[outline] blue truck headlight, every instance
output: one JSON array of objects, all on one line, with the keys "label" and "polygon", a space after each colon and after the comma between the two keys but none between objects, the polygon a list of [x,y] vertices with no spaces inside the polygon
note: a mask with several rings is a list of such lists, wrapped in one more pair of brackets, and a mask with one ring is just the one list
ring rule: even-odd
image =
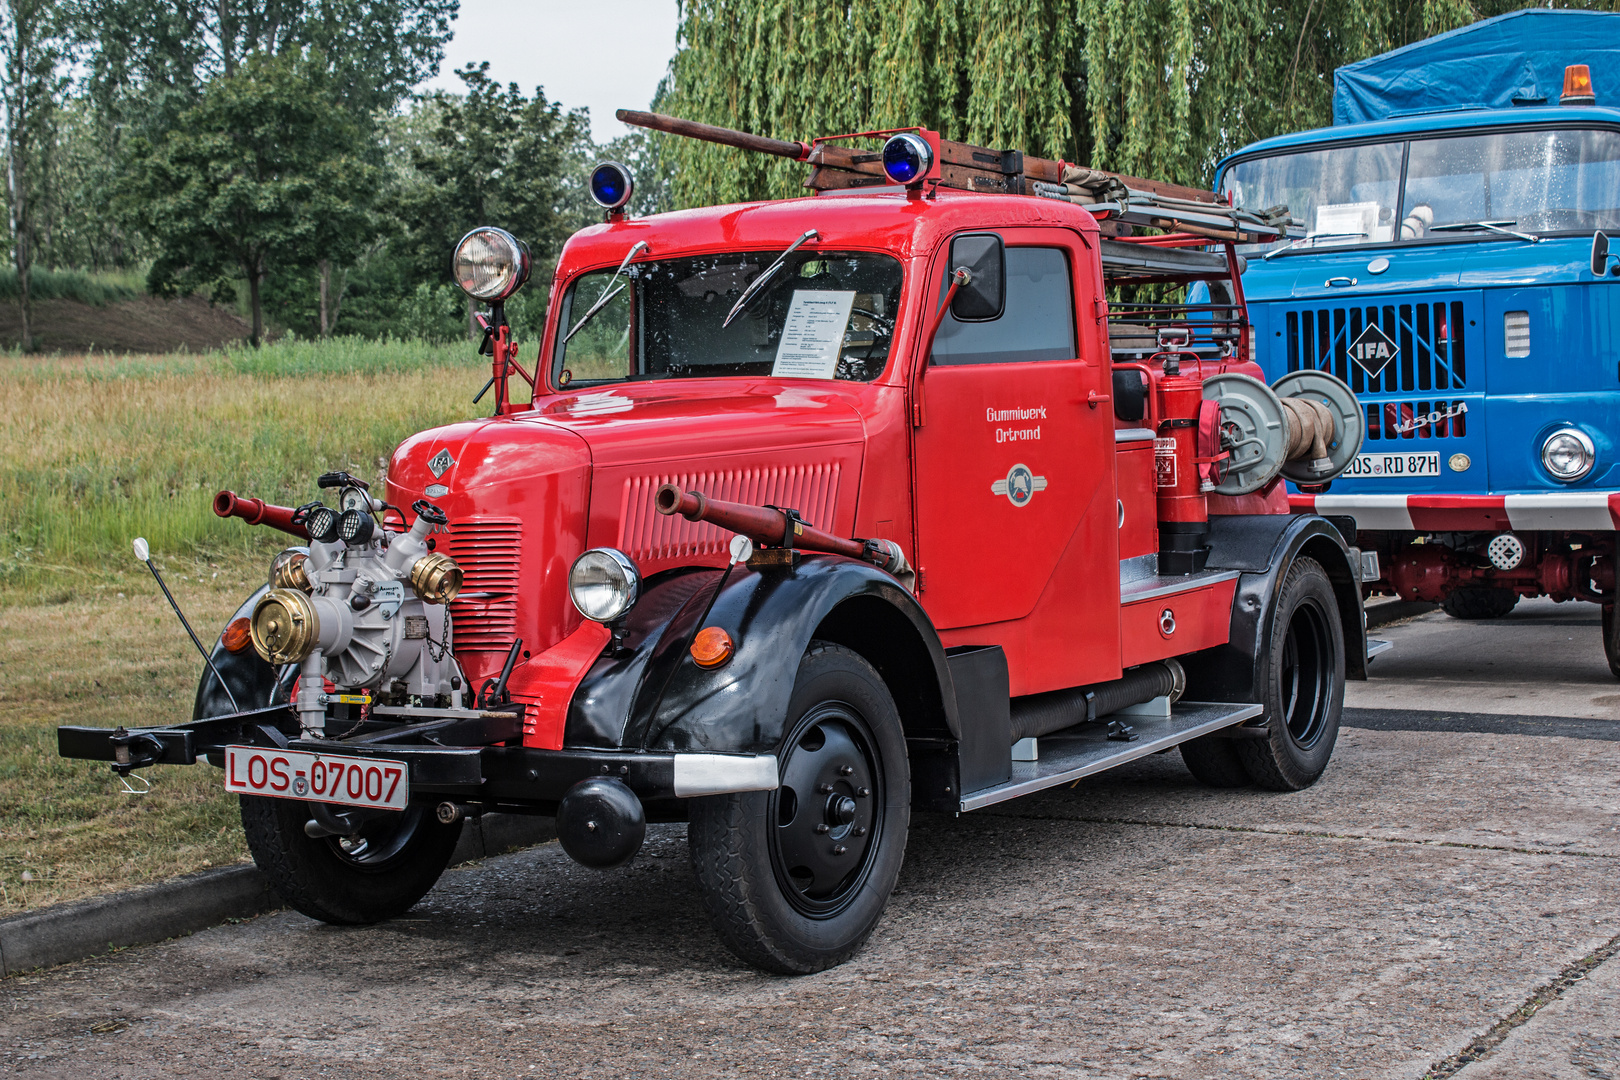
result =
[{"label": "blue truck headlight", "polygon": [[640,574],[636,564],[623,552],[610,548],[597,548],[586,551],[574,562],[569,575],[570,595],[575,607],[587,618],[604,624],[622,617],[636,602],[640,587]]},{"label": "blue truck headlight", "polygon": [[1557,480],[1568,483],[1580,480],[1591,471],[1595,463],[1595,449],[1592,439],[1577,428],[1562,428],[1552,433],[1544,442],[1541,451],[1542,466]]}]

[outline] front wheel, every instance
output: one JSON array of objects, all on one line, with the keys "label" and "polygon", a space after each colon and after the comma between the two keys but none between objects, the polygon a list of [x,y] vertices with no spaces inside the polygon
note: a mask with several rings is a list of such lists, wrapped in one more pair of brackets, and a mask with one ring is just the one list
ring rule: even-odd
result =
[{"label": "front wheel", "polygon": [[429,807],[414,804],[403,811],[386,811],[355,822],[355,832],[346,836],[309,836],[304,829],[312,814],[307,804],[298,801],[254,796],[241,796],[241,814],[247,841],[255,862],[284,901],[303,914],[331,924],[360,926],[403,915],[426,894],[446,868],[459,838],[461,821],[444,826]]},{"label": "front wheel", "polygon": [[1316,560],[1300,557],[1289,570],[1272,607],[1268,650],[1260,674],[1267,719],[1265,738],[1236,741],[1238,754],[1251,779],[1259,786],[1277,791],[1295,791],[1310,786],[1320,777],[1330,759],[1339,729],[1345,686],[1344,666],[1345,648],[1337,601],[1327,574]]},{"label": "front wheel", "polygon": [[853,956],[876,928],[898,876],[906,846],[911,788],[904,735],[893,699],[878,673],[863,657],[841,646],[815,641],[800,662],[778,759],[780,783],[778,790],[705,797],[692,801],[689,829],[689,850],[711,920],[728,947],[748,964],[780,974],[807,974],[833,966]]}]

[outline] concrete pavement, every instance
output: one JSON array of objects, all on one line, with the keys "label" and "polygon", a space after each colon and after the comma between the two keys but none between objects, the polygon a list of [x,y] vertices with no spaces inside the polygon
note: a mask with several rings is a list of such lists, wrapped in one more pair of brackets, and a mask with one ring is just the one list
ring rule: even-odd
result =
[{"label": "concrete pavement", "polygon": [[[842,968],[797,980],[762,975],[734,961],[704,922],[680,827],[656,827],[637,861],[609,874],[581,869],[552,844],[454,869],[409,917],[372,928],[339,930],[287,912],[0,983],[0,1069],[37,1077],[546,1077],[879,1076],[1500,1078],[1620,1076],[1620,895],[1614,886],[1620,858],[1620,722],[1581,711],[1620,686],[1599,684],[1572,647],[1568,682],[1547,684],[1543,650],[1564,627],[1531,611],[1533,640],[1428,616],[1379,632],[1398,648],[1373,662],[1374,682],[1352,688],[1358,716],[1390,724],[1345,728],[1329,772],[1305,793],[1202,789],[1172,754],[971,816],[916,818],[900,887],[870,946]],[[1456,728],[1516,716],[1580,724],[1548,734]],[[1479,652],[1436,678],[1410,672],[1427,649],[1453,661],[1460,636]],[[1383,708],[1440,687],[1440,709]],[[1596,650],[1596,627],[1565,636]],[[1511,693],[1512,712],[1482,707]]]}]

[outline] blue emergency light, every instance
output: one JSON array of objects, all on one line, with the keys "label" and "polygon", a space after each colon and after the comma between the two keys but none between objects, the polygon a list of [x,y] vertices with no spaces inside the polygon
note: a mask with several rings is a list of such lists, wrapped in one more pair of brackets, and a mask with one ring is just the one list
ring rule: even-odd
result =
[{"label": "blue emergency light", "polygon": [[619,210],[629,202],[633,193],[633,178],[629,170],[621,164],[609,161],[599,164],[592,173],[589,184],[590,195],[599,205],[610,211]]},{"label": "blue emergency light", "polygon": [[926,139],[914,133],[901,133],[890,138],[884,146],[882,153],[882,163],[886,175],[893,183],[904,186],[913,184],[924,178],[931,169],[933,153]]}]

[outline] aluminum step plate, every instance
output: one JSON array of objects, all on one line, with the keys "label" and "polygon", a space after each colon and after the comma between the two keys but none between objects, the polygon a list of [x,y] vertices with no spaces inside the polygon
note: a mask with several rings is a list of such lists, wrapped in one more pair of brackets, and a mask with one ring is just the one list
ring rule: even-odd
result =
[{"label": "aluminum step plate", "polygon": [[1122,716],[1140,738],[1133,742],[1107,740],[1108,719],[1039,738],[1039,761],[1014,761],[1009,782],[965,794],[959,806],[964,813],[1111,769],[1181,743],[1259,716],[1264,711],[1260,704],[1177,702],[1169,718]]},{"label": "aluminum step plate", "polygon": [[1371,659],[1385,652],[1389,651],[1394,647],[1393,642],[1386,640],[1369,638],[1367,641],[1367,659]]}]

